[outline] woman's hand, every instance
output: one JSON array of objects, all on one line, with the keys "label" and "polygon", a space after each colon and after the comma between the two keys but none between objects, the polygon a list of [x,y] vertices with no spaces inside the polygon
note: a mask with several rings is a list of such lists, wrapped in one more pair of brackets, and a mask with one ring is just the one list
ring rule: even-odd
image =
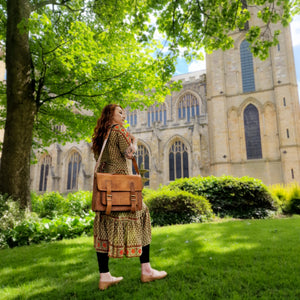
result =
[{"label": "woman's hand", "polygon": [[133,157],[134,157],[136,153],[136,149],[135,145],[131,144],[126,150],[125,153],[125,157],[129,159],[133,159]]}]

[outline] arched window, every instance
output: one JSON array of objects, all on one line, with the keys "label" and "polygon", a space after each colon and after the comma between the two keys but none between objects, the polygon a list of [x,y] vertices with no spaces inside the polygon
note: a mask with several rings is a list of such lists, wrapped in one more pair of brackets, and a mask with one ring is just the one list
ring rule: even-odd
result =
[{"label": "arched window", "polygon": [[242,79],[243,93],[248,92],[255,91],[255,82],[254,77],[253,62],[253,58],[252,54],[250,50],[249,43],[245,40],[241,43],[240,50],[241,69],[242,75]]},{"label": "arched window", "polygon": [[41,165],[40,173],[39,190],[40,191],[46,191],[47,189],[47,187],[48,177],[51,165],[52,160],[50,155],[48,155],[44,157]]},{"label": "arched window", "polygon": [[155,122],[160,122],[164,125],[166,125],[167,116],[166,105],[163,103],[158,106],[156,105],[152,105],[148,110],[148,127],[149,127]]},{"label": "arched window", "polygon": [[258,159],[262,158],[261,137],[260,133],[259,114],[257,108],[252,104],[250,104],[245,108],[244,113],[244,123],[245,137],[246,145],[247,159]]},{"label": "arched window", "polygon": [[[148,187],[150,183],[149,178],[149,172],[150,168],[149,161],[149,153],[145,146],[141,145],[138,145],[137,154],[137,163],[140,170],[143,169],[149,171],[144,173],[144,177],[148,179],[148,181],[146,181],[144,185]],[[136,174],[134,167],[132,165],[132,170],[133,174]]]},{"label": "arched window", "polygon": [[181,119],[185,119],[189,122],[191,117],[198,116],[200,115],[200,110],[199,103],[197,99],[193,94],[189,93],[183,95],[180,100],[178,104],[178,118]]},{"label": "arched window", "polygon": [[137,110],[131,111],[128,109],[126,109],[126,119],[128,123],[132,126],[136,126],[137,124]]},{"label": "arched window", "polygon": [[78,188],[78,176],[81,164],[81,155],[76,152],[74,152],[71,156],[68,163],[68,169],[67,186],[67,190],[73,190]]},{"label": "arched window", "polygon": [[170,147],[169,152],[169,180],[171,181],[176,179],[179,178],[189,177],[188,158],[188,151],[185,145],[180,141],[175,141],[173,145]]}]

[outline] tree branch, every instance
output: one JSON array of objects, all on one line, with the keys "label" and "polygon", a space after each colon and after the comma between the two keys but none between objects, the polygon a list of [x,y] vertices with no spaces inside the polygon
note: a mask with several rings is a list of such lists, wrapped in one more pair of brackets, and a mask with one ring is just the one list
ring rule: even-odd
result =
[{"label": "tree branch", "polygon": [[77,12],[83,10],[81,9],[74,9],[65,3],[69,2],[67,1],[69,0],[63,0],[60,2],[55,1],[57,0],[45,0],[38,3],[34,3],[36,4],[31,5],[31,11],[33,11],[38,10],[38,9],[50,4],[59,6],[63,6],[67,8],[69,10],[73,12]]}]

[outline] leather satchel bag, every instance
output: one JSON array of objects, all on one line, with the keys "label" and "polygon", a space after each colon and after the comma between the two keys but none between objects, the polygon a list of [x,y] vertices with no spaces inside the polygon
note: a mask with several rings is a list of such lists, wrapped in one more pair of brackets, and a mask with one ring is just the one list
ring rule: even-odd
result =
[{"label": "leather satchel bag", "polygon": [[104,211],[108,216],[113,211],[127,211],[134,212],[142,209],[142,193],[143,185],[142,181],[135,158],[132,159],[137,175],[132,175],[114,174],[97,172],[105,146],[110,135],[111,129],[110,130],[107,137],[104,142],[94,170],[93,192],[92,201],[92,211]]}]

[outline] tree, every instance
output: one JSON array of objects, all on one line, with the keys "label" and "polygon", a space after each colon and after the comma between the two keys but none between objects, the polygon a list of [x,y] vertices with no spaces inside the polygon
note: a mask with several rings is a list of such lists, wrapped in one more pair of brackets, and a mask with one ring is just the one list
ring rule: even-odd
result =
[{"label": "tree", "polygon": [[[229,32],[238,29],[243,30],[250,17],[248,6],[260,5],[257,9],[258,17],[265,22],[270,33],[267,39],[258,27],[249,28],[247,39],[252,45],[253,53],[263,58],[267,55],[269,47],[277,43],[278,31],[273,32],[269,24],[279,22],[286,26],[291,18],[292,10],[299,11],[299,0],[278,0],[275,4],[274,0],[188,0],[114,0],[0,0],[0,40],[6,44],[5,55],[7,74],[7,84],[2,86],[1,102],[4,109],[0,116],[6,114],[4,138],[0,170],[0,193],[7,193],[20,201],[21,207],[30,206],[30,159],[32,146],[45,146],[56,141],[60,142],[90,138],[95,121],[104,105],[111,102],[120,102],[124,107],[139,108],[163,101],[164,96],[179,85],[169,81],[174,72],[176,59],[180,53],[180,47],[185,47],[185,59],[199,58],[203,47],[207,51],[230,48],[234,44]],[[57,131],[55,126],[64,124],[67,129],[63,132]],[[158,31],[162,36],[162,41],[155,39]]]},{"label": "tree", "polygon": [[[156,49],[146,41],[137,41],[134,35],[139,33],[124,22],[122,27],[110,18],[100,22],[92,2],[76,1],[62,1],[60,5],[49,6],[44,4],[55,1],[35,2],[20,1],[7,1],[6,61],[7,71],[7,94],[6,119],[0,176],[1,192],[10,194],[21,201],[21,206],[26,207],[30,202],[29,184],[30,158],[33,140],[36,146],[49,144],[55,141],[78,140],[91,136],[93,127],[103,106],[110,102],[120,102],[124,106],[140,107],[143,103],[149,105],[163,100],[170,87],[164,84],[170,77],[173,69],[168,67],[167,62],[161,58],[155,59],[152,54]],[[55,126],[63,124],[67,127],[64,132],[55,132]],[[91,114],[79,114],[83,110],[95,113]]]}]

